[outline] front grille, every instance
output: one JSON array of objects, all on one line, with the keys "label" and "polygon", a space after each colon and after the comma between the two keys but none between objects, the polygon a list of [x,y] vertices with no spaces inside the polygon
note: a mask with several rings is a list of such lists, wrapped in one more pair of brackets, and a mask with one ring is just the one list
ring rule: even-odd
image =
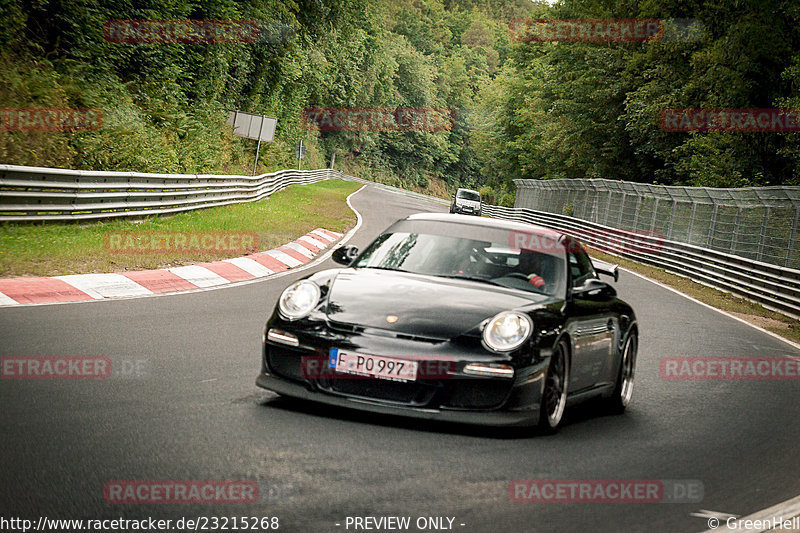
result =
[{"label": "front grille", "polygon": [[319,388],[331,393],[354,397],[400,403],[412,406],[422,406],[429,403],[435,392],[435,386],[420,382],[405,382],[348,376],[343,378],[321,379],[317,381]]}]

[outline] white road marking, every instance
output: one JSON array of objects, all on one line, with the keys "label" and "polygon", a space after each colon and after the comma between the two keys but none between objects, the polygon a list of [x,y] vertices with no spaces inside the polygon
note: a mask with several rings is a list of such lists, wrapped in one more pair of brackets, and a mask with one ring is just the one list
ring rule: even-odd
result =
[{"label": "white road marking", "polygon": [[290,256],[284,252],[277,250],[270,250],[265,253],[290,267],[300,266],[304,263]]},{"label": "white road marking", "polygon": [[315,255],[310,250],[295,242],[291,242],[286,244],[286,246],[295,250],[308,258],[311,258]]},{"label": "white road marking", "polygon": [[20,303],[13,299],[0,292],[0,305],[20,305]]},{"label": "white road marking", "polygon": [[[789,521],[796,517],[800,516],[800,496],[796,497],[750,515],[743,518],[737,518],[737,522],[749,520],[755,522],[755,521],[766,522],[774,520]],[[720,518],[719,528],[709,529],[702,533],[708,533],[724,531],[742,531],[742,527],[734,529],[728,528],[726,522]],[[760,533],[774,530],[770,529],[748,529],[747,532]],[[781,531],[779,529],[773,531]]]},{"label": "white road marking", "polygon": [[718,518],[721,522],[725,522],[729,517],[738,518],[739,515],[723,512],[714,511],[702,509],[698,512],[690,513],[690,516],[702,518]]},{"label": "white road marking", "polygon": [[152,295],[152,292],[141,285],[126,277],[117,273],[104,273],[100,274],[81,274],[58,276],[54,278],[63,281],[83,292],[96,299]]},{"label": "white road marking", "polygon": [[318,248],[323,249],[328,247],[330,243],[328,242],[323,242],[319,240],[313,238],[307,235],[303,235],[297,239],[308,243]]},{"label": "white road marking", "polygon": [[309,232],[322,238],[327,242],[333,242],[337,239],[319,230],[314,229],[312,232]]},{"label": "white road marking", "polygon": [[177,275],[187,281],[199,287],[208,287],[230,283],[227,279],[203,267],[196,265],[190,265],[186,266],[178,267],[167,269],[171,272]]},{"label": "white road marking", "polygon": [[274,273],[274,272],[254,260],[244,257],[237,258],[222,260],[238,267],[256,277],[263,277]]},{"label": "white road marking", "polygon": [[618,267],[622,270],[659,286],[698,304],[712,310],[738,321],[777,339],[793,347],[800,351],[800,344],[796,343],[781,336],[751,323],[743,319],[703,302],[660,282],[638,273],[621,267]]}]

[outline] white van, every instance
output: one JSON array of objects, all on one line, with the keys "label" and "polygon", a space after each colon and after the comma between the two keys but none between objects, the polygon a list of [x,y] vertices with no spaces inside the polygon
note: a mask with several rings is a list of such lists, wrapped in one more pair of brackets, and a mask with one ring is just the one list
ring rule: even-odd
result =
[{"label": "white van", "polygon": [[480,193],[474,190],[459,188],[453,198],[450,208],[450,213],[474,215],[480,216],[482,209],[482,202]]}]

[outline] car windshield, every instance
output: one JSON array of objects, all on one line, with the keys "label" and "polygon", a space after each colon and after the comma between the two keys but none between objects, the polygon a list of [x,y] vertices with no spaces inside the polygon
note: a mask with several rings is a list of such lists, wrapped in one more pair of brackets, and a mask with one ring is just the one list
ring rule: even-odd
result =
[{"label": "car windshield", "polygon": [[481,200],[480,194],[470,191],[460,190],[457,194],[457,198],[467,200],[473,201],[480,202]]},{"label": "car windshield", "polygon": [[507,242],[495,242],[460,236],[400,231],[384,233],[365,250],[354,266],[358,268],[373,268],[395,270],[434,276],[465,279],[539,294],[556,295],[562,294],[565,289],[566,268],[562,254],[510,248]]}]

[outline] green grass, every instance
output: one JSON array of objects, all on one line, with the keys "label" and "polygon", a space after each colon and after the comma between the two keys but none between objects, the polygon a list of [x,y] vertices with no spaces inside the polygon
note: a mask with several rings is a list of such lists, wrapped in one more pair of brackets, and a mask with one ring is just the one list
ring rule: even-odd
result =
[{"label": "green grass", "polygon": [[120,232],[164,232],[255,232],[257,236],[257,251],[264,251],[289,242],[315,228],[324,228],[332,231],[343,232],[355,224],[355,215],[346,204],[346,197],[361,185],[339,180],[329,180],[308,185],[293,185],[261,201],[192,211],[168,216],[155,216],[137,221],[120,219],[85,223],[0,223],[0,277],[45,276],[86,273],[115,272],[172,267],[245,255],[240,253],[188,250],[146,254],[118,253],[108,249],[107,238]]},{"label": "green grass", "polygon": [[777,312],[769,310],[757,303],[695,282],[687,278],[675,275],[658,268],[604,253],[590,248],[590,255],[640,274],[671,287],[683,293],[718,309],[728,312],[763,328],[795,342],[800,342],[800,321]]}]

